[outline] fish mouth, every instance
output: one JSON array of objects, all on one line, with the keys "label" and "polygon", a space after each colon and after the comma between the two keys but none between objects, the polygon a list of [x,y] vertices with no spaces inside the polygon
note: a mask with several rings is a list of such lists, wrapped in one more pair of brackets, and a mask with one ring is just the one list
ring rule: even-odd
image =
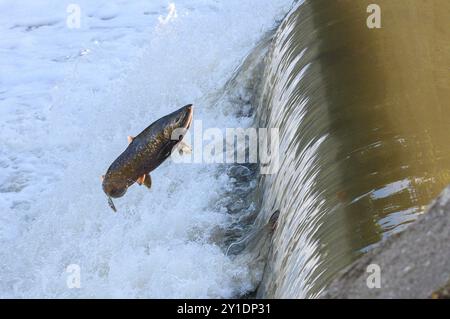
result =
[{"label": "fish mouth", "polygon": [[185,106],[187,113],[184,125],[183,126],[186,130],[189,129],[193,119],[193,105],[191,104]]},{"label": "fish mouth", "polygon": [[124,189],[119,191],[117,191],[111,192],[107,194],[109,197],[114,198],[119,198],[124,196],[127,190],[127,188]]},{"label": "fish mouth", "polygon": [[104,193],[110,198],[119,198],[123,196],[124,196],[127,191],[128,187],[127,186],[123,187],[121,181],[116,179],[105,178],[103,181],[102,186]]},{"label": "fish mouth", "polygon": [[111,209],[115,212],[117,212],[117,210],[113,202],[111,197],[108,196],[107,199],[108,197],[108,203]]}]

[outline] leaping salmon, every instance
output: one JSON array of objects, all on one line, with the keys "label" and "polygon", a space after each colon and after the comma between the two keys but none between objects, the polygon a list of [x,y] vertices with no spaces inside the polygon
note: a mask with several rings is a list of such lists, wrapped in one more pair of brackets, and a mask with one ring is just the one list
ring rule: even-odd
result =
[{"label": "leaping salmon", "polygon": [[192,122],[193,116],[193,105],[189,104],[170,114],[165,116],[154,122],[139,134],[135,137],[129,136],[128,139],[129,144],[125,151],[110,165],[105,175],[102,176],[102,184],[103,190],[108,197],[108,203],[113,210],[117,211],[112,199],[122,197],[130,186],[136,182],[140,185],[144,185],[149,188],[151,187],[151,178],[149,173],[155,169],[169,157],[173,149],[178,146],[181,152],[190,149],[182,140]]}]

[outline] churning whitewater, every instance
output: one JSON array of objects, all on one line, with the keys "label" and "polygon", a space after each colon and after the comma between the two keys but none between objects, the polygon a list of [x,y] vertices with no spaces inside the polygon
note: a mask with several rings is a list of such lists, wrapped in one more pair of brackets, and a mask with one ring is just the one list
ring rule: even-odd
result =
[{"label": "churning whitewater", "polygon": [[[282,0],[173,1],[76,1],[80,13],[79,28],[68,20],[74,12],[67,3],[55,0],[17,2],[11,0],[0,2],[0,70],[0,144],[0,297],[123,297],[184,298],[235,297],[255,289],[255,271],[245,258],[232,259],[211,239],[214,232],[229,225],[230,217],[217,203],[232,186],[231,179],[212,164],[180,164],[167,161],[152,173],[153,189],[133,188],[115,204],[121,208],[116,215],[107,205],[99,177],[127,145],[127,136],[137,134],[156,119],[185,104],[192,103],[196,106],[195,120],[202,120],[203,127],[244,127],[251,124],[251,119],[236,117],[237,112],[223,98],[223,88],[249,52],[289,9],[292,1]],[[72,269],[80,272],[79,288],[68,285]]]}]

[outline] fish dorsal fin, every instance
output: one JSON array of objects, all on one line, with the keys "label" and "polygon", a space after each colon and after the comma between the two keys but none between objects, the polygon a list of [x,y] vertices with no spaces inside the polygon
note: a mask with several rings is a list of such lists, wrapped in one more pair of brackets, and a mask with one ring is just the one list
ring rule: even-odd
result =
[{"label": "fish dorsal fin", "polygon": [[128,136],[127,139],[129,144],[133,141],[135,137],[132,136]]}]

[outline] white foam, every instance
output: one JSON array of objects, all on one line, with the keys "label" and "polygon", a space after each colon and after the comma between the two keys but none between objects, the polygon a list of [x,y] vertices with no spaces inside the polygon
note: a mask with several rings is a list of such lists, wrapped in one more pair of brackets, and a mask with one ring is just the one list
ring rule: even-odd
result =
[{"label": "white foam", "polygon": [[[248,264],[231,260],[209,238],[214,227],[227,225],[230,219],[213,205],[231,184],[226,176],[218,175],[215,165],[175,164],[168,161],[152,173],[153,187],[151,191],[134,185],[123,198],[115,201],[120,212],[114,214],[108,206],[99,179],[113,159],[127,146],[126,136],[137,134],[154,120],[187,103],[195,103],[195,119],[202,119],[204,127],[235,127],[240,123],[228,110],[216,107],[217,92],[231,76],[233,71],[266,31],[286,12],[291,1],[283,0],[172,1],[176,14],[169,15],[167,1],[76,1],[81,7],[81,29],[68,29],[65,22],[67,16],[65,4],[56,0],[16,2],[11,0],[1,2],[0,39],[0,113],[2,124],[0,128],[0,245],[0,297],[232,297],[254,288]],[[66,266],[77,263],[81,270],[81,289],[68,289]]]}]

